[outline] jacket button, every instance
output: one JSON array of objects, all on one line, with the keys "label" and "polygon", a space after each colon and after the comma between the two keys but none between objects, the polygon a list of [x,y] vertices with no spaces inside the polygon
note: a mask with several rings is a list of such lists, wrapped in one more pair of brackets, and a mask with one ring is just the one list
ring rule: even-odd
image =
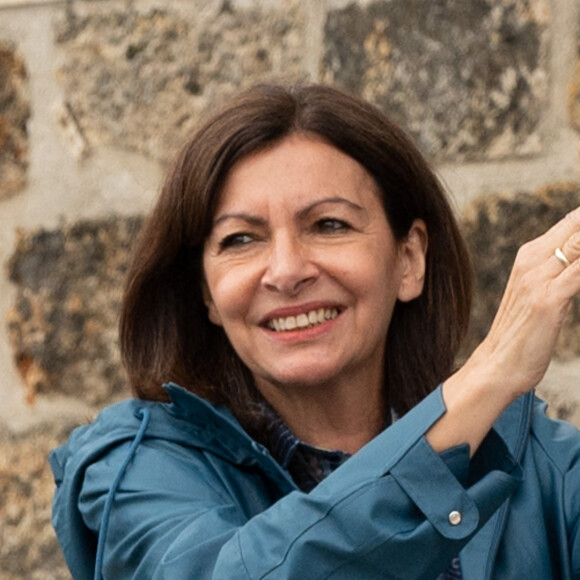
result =
[{"label": "jacket button", "polygon": [[454,510],[449,513],[448,518],[451,525],[455,526],[460,524],[462,520],[462,516],[461,512]]}]

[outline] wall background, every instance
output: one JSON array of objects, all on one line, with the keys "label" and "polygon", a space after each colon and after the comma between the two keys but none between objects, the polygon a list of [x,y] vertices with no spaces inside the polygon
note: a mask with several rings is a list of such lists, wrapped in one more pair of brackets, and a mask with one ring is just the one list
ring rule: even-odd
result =
[{"label": "wall background", "polygon": [[[0,316],[0,457],[0,579],[69,579],[49,523],[53,484],[45,461],[48,450],[64,439],[72,427],[90,419],[104,405],[128,394],[117,354],[115,331],[119,290],[134,235],[154,199],[165,166],[207,108],[239,88],[263,79],[306,79],[334,83],[374,101],[412,133],[449,188],[472,251],[477,283],[472,329],[465,348],[465,354],[486,334],[517,247],[580,203],[577,149],[580,125],[579,1],[575,0],[355,0],[151,0],[117,1],[0,0],[0,263]],[[552,366],[539,391],[551,402],[551,412],[580,426],[580,304],[573,303]]]}]

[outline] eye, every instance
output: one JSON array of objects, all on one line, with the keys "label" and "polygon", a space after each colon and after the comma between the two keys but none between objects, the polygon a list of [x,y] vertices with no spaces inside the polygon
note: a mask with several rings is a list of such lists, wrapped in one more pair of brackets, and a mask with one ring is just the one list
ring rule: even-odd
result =
[{"label": "eye", "polygon": [[223,250],[230,248],[237,248],[245,246],[254,241],[254,237],[246,233],[241,232],[231,234],[223,238],[220,242],[220,249]]},{"label": "eye", "polygon": [[351,229],[350,224],[343,220],[334,218],[324,218],[317,221],[315,225],[317,230],[322,233],[337,233]]}]

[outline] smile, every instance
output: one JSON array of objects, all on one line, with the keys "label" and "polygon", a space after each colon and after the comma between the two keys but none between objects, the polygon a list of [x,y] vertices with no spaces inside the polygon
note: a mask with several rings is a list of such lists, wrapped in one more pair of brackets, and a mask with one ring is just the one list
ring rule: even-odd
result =
[{"label": "smile", "polygon": [[338,308],[321,308],[310,312],[300,314],[296,316],[291,316],[276,318],[268,321],[266,325],[269,329],[278,332],[283,332],[307,328],[319,325],[326,321],[331,320],[337,317],[339,313]]}]

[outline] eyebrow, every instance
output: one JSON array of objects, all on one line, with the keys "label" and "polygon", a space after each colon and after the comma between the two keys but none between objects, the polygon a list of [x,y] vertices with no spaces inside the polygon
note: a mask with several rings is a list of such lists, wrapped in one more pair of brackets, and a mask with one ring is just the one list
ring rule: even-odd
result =
[{"label": "eyebrow", "polygon": [[344,204],[355,210],[359,212],[365,212],[364,208],[353,202],[349,200],[338,196],[333,197],[325,198],[316,201],[307,206],[298,212],[298,216],[302,217],[306,215],[320,205],[328,203],[333,204]]},{"label": "eyebrow", "polygon": [[[320,205],[329,203],[332,204],[344,204],[359,212],[365,212],[364,208],[349,200],[338,196],[320,199],[315,201],[299,211],[297,215],[300,219],[305,216],[310,212]],[[265,224],[266,220],[254,215],[241,212],[237,213],[228,213],[220,215],[213,223],[212,228],[223,222],[230,219],[238,219],[246,222],[252,225],[261,226]]]},{"label": "eyebrow", "polygon": [[231,219],[237,219],[242,220],[252,225],[260,226],[265,224],[266,222],[264,219],[247,213],[239,212],[241,213],[232,213],[224,214],[220,216],[213,222],[212,227],[216,227],[216,226],[224,221]]}]

